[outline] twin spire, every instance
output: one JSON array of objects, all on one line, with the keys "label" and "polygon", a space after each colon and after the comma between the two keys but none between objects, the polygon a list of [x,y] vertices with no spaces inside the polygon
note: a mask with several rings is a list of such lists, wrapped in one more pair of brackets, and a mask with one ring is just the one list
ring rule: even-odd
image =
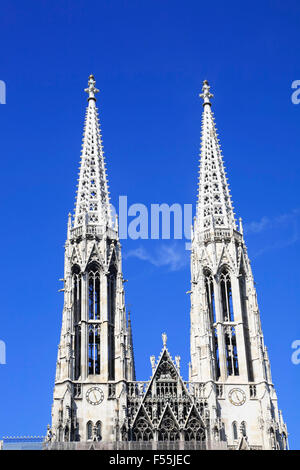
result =
[{"label": "twin spire", "polygon": [[98,112],[95,95],[100,91],[95,86],[96,82],[93,75],[89,75],[88,87],[84,90],[88,93],[88,103],[85,120],[78,186],[75,209],[74,228],[84,224],[91,225],[102,225],[112,227],[112,222],[107,178],[104,157]]},{"label": "twin spire", "polygon": [[[236,225],[230,193],[213,115],[210,100],[213,96],[210,92],[210,87],[206,79],[203,83],[202,92],[199,96],[203,99],[202,132],[201,142],[200,165],[198,198],[196,220],[196,228],[201,231],[212,228],[231,228],[236,229]],[[99,92],[94,76],[90,75],[87,87],[84,91],[88,93],[88,104],[86,112],[78,187],[75,210],[74,228],[83,224],[94,225],[104,225],[112,228],[112,222],[107,178],[105,166],[101,134],[95,95]]]},{"label": "twin spire", "polygon": [[211,103],[210,99],[214,96],[210,93],[210,86],[206,79],[203,83],[202,92],[199,96],[203,99],[202,129],[201,138],[200,168],[198,198],[196,220],[196,228],[200,231],[217,228],[236,229],[236,225],[234,215],[232,203],[219,141],[213,114],[211,110]]}]

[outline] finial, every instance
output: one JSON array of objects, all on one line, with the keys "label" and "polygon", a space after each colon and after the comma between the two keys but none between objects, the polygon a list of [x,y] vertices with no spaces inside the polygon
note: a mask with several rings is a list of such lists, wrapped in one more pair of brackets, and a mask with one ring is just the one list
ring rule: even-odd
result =
[{"label": "finial", "polygon": [[167,337],[166,333],[162,333],[163,347],[166,348],[167,338]]},{"label": "finial", "polygon": [[153,373],[155,369],[155,357],[153,354],[151,357],[150,355],[150,359],[152,370]]},{"label": "finial", "polygon": [[209,84],[207,80],[204,80],[202,89],[202,93],[198,95],[204,100],[203,106],[207,104],[211,105],[210,98],[214,97],[212,96],[214,95],[209,92],[210,88]]},{"label": "finial", "polygon": [[242,235],[243,235],[243,228],[242,219],[240,216],[239,221],[239,230]]},{"label": "finial", "polygon": [[68,239],[70,238],[72,225],[72,216],[70,212],[69,211],[68,218],[67,231]]},{"label": "finial", "polygon": [[94,76],[92,75],[89,76],[88,86],[85,90],[83,90],[89,94],[88,101],[91,100],[92,100],[96,101],[95,94],[99,92],[99,91],[95,86],[96,82]]}]

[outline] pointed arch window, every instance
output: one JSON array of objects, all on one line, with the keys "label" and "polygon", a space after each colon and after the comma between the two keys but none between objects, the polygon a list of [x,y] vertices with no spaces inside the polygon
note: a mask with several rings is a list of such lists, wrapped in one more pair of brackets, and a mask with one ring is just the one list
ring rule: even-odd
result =
[{"label": "pointed arch window", "polygon": [[233,310],[232,297],[232,293],[230,275],[228,270],[226,269],[221,270],[220,278],[221,300],[222,304],[222,308],[223,320],[226,321],[233,322],[234,320]]},{"label": "pointed arch window", "polygon": [[236,440],[238,439],[238,432],[237,423],[235,420],[232,424],[232,429],[233,439]]},{"label": "pointed arch window", "polygon": [[244,437],[246,437],[247,434],[246,423],[244,420],[241,424],[240,429],[241,427],[241,432]]},{"label": "pointed arch window", "polygon": [[88,421],[86,427],[86,432],[87,440],[92,440],[93,434],[93,425],[92,421]]},{"label": "pointed arch window", "polygon": [[207,303],[208,310],[211,327],[212,333],[212,342],[213,340],[212,348],[214,353],[215,365],[215,369],[216,379],[220,378],[220,370],[219,351],[218,338],[217,333],[217,329],[213,326],[216,322],[215,296],[214,295],[214,280],[211,271],[207,269],[204,270],[205,283],[205,287]]},{"label": "pointed arch window", "polygon": [[101,421],[97,421],[96,424],[96,433],[97,439],[99,442],[102,438],[102,434],[101,433],[102,429],[102,425]]},{"label": "pointed arch window", "polygon": [[213,329],[213,343],[214,351],[215,365],[215,369],[216,379],[218,380],[220,376],[220,366],[219,349],[218,338],[217,329],[215,326]]},{"label": "pointed arch window", "polygon": [[75,349],[74,354],[75,352],[75,359],[74,376],[75,380],[78,380],[80,376],[81,372],[81,325],[75,325],[75,329],[74,327],[75,332],[74,341],[75,345]]},{"label": "pointed arch window", "polygon": [[79,323],[81,319],[81,277],[80,268],[76,265],[73,269],[73,299],[74,319],[74,323],[75,325]]},{"label": "pointed arch window", "polygon": [[74,335],[74,355],[75,359],[74,364],[74,377],[77,381],[81,373],[81,313],[82,279],[79,266],[75,266],[73,269],[72,279],[73,277],[73,313]]},{"label": "pointed arch window", "polygon": [[170,413],[166,413],[166,414],[162,420],[159,430],[158,435],[158,440],[161,441],[179,441],[180,439],[180,435],[179,430],[173,418]]},{"label": "pointed arch window", "polygon": [[133,441],[152,441],[153,439],[153,432],[149,423],[144,417],[139,417],[136,422],[133,429],[132,437]]},{"label": "pointed arch window", "polygon": [[88,331],[88,340],[89,338],[88,345],[89,343],[88,352],[88,365],[89,375],[100,375],[100,326],[97,324],[89,324]]},{"label": "pointed arch window", "polygon": [[244,269],[242,269],[239,276],[239,285],[240,295],[242,314],[243,324],[245,343],[246,357],[247,363],[248,377],[249,381],[254,381],[254,374],[252,362],[251,346],[250,339],[249,324],[248,320],[247,305],[247,294],[246,279],[246,275]]},{"label": "pointed arch window", "polygon": [[100,273],[97,264],[92,264],[88,270],[88,292],[89,306],[88,310],[89,316],[89,320],[100,320]]},{"label": "pointed arch window", "polygon": [[114,265],[112,265],[109,271],[107,282],[108,313],[108,372],[109,380],[115,380],[115,323],[116,303],[116,299],[117,291],[116,287],[117,277],[117,273],[116,269]]},{"label": "pointed arch window", "polygon": [[204,273],[205,279],[205,285],[207,302],[209,314],[210,319],[211,323],[215,323],[216,321],[215,300],[214,295],[214,284],[213,277],[210,271],[205,269]]},{"label": "pointed arch window", "polygon": [[235,328],[230,326],[226,328],[225,333],[225,343],[226,353],[227,371],[228,375],[239,375],[239,371],[238,358],[236,340],[236,335]]}]

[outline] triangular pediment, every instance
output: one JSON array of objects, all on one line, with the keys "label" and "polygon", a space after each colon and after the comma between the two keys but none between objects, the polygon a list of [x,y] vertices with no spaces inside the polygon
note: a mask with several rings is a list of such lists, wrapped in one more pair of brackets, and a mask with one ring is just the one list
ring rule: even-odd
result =
[{"label": "triangular pediment", "polygon": [[151,420],[142,402],[139,407],[137,411],[136,415],[133,421],[133,425],[139,420],[143,419],[144,420],[148,423],[149,426],[152,426]]},{"label": "triangular pediment", "polygon": [[90,247],[87,254],[87,258],[86,266],[91,263],[93,262],[97,262],[100,266],[103,266],[104,265],[104,261],[102,256],[98,249],[97,244],[95,243],[93,243]]},{"label": "triangular pediment", "polygon": [[192,405],[187,416],[185,423],[185,427],[187,428],[191,427],[195,427],[195,422],[198,422],[202,425],[200,426],[204,426],[204,424],[201,416],[197,410],[194,404],[192,404]]},{"label": "triangular pediment", "polygon": [[111,244],[108,251],[107,260],[107,264],[109,270],[112,266],[117,270],[118,270],[118,251],[116,245],[113,243],[111,243]]},{"label": "triangular pediment", "polygon": [[226,245],[225,244],[222,246],[222,250],[218,259],[217,264],[217,272],[223,264],[227,265],[232,268],[235,272],[237,268],[236,262],[233,259]]},{"label": "triangular pediment", "polygon": [[168,419],[169,420],[172,421],[173,425],[178,429],[179,429],[179,424],[169,404],[170,403],[167,403],[159,421],[158,426],[158,428],[164,425]]},{"label": "triangular pediment", "polygon": [[81,269],[82,267],[82,258],[80,254],[80,252],[77,246],[78,245],[74,245],[71,256],[71,261],[72,265],[73,265],[77,264]]},{"label": "triangular pediment", "polygon": [[214,263],[206,247],[202,247],[202,249],[200,253],[199,260],[201,261],[201,265],[204,266],[205,266],[211,270],[212,271],[214,271]]}]

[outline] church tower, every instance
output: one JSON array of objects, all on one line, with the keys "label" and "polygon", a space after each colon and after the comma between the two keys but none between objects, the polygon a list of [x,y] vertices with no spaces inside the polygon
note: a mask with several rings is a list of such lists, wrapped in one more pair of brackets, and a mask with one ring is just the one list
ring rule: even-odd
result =
[{"label": "church tower", "polygon": [[126,317],[122,269],[121,248],[118,233],[117,219],[113,223],[110,207],[108,187],[96,101],[95,79],[91,74],[88,84],[88,103],[85,122],[78,187],[74,218],[69,214],[67,236],[65,247],[64,298],[61,335],[58,351],[52,413],[52,426],[48,428],[45,449],[112,449],[127,450],[150,449],[154,450],[255,449],[287,449],[287,428],[278,409],[276,393],[272,382],[269,359],[262,332],[254,282],[243,234],[242,221],[237,228],[229,188],[211,107],[212,95],[207,80],[202,87],[203,109],[200,175],[197,210],[192,232],[191,269],[191,357],[188,382],[181,377],[179,356],[172,357],[167,347],[167,335],[162,333],[163,347],[159,356],[150,356],[151,376],[147,381],[136,381],[130,316]]},{"label": "church tower", "polygon": [[69,213],[64,268],[64,300],[61,335],[58,350],[52,414],[52,426],[48,433],[52,442],[65,444],[76,441],[118,441],[118,427],[119,413],[123,412],[124,402],[123,394],[125,381],[135,379],[134,363],[131,333],[131,325],[127,323],[124,296],[121,250],[118,232],[117,220],[113,223],[110,207],[108,186],[96,100],[95,78],[91,75],[88,82],[88,101],[85,122],[74,220]]},{"label": "church tower", "polygon": [[209,399],[210,417],[220,422],[220,439],[227,441],[229,447],[273,449],[287,449],[287,430],[277,404],[277,398],[271,375],[270,364],[267,349],[264,344],[254,280],[244,239],[241,218],[237,228],[233,206],[214,118],[211,108],[211,94],[208,82],[204,81],[202,91],[203,107],[201,153],[197,210],[192,233],[191,270],[191,348],[190,381],[203,383],[206,388],[210,388]]}]

